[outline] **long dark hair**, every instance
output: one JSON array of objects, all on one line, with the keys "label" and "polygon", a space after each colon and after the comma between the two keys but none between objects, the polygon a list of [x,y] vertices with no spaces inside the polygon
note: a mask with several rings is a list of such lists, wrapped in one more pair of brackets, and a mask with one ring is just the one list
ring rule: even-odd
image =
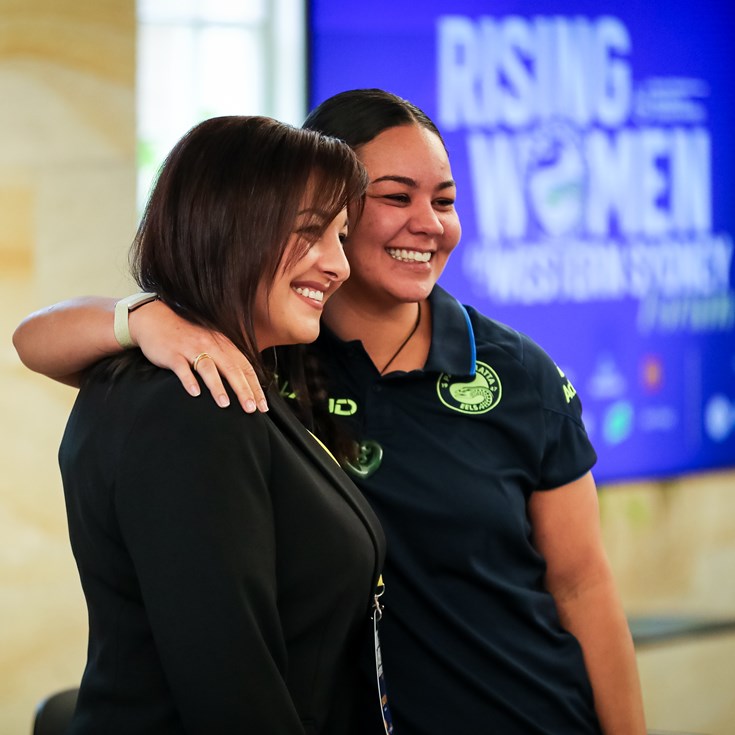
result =
[{"label": "long dark hair", "polygon": [[[170,307],[190,321],[223,333],[246,355],[263,383],[270,378],[256,346],[253,323],[257,285],[263,279],[273,282],[300,206],[308,192],[310,207],[325,214],[310,234],[311,243],[320,237],[328,225],[346,205],[362,200],[367,181],[365,171],[352,150],[340,141],[309,130],[296,128],[265,117],[226,116],[209,119],[193,127],[173,148],[161,168],[131,249],[131,268],[141,289],[154,292]],[[296,261],[303,252],[293,252]],[[303,242],[304,252],[310,242]]]}]

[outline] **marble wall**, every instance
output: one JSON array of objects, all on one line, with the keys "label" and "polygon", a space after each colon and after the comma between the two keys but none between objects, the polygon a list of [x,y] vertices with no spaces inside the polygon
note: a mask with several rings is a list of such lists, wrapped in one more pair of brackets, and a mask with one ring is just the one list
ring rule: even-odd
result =
[{"label": "marble wall", "polygon": [[[18,362],[9,337],[22,316],[55,300],[85,293],[125,294],[132,290],[126,271],[126,253],[135,225],[135,1],[123,0],[0,0],[0,407],[0,731],[5,735],[29,734],[35,703],[47,692],[77,684],[85,656],[86,615],[67,536],[56,453],[74,391],[29,373]],[[735,615],[735,474],[717,473],[672,481],[605,488],[600,498],[605,536],[627,609],[635,614],[685,613]],[[723,735],[735,732],[735,705],[730,693],[735,675],[735,635],[677,641],[639,649],[639,660],[650,727]]]},{"label": "marble wall", "polygon": [[735,492],[735,472],[719,472],[676,478],[667,482],[630,484],[603,488],[599,498],[605,542],[627,611],[632,619],[659,621],[658,629],[670,621],[692,620],[704,623],[728,623],[730,627],[718,633],[683,636],[637,646],[637,657],[649,727],[662,731],[695,733],[707,735],[730,735],[735,732],[735,701],[732,683],[735,679]]},{"label": "marble wall", "polygon": [[126,293],[133,290],[127,277],[127,249],[135,227],[135,0],[0,0],[0,732],[9,735],[29,733],[35,702],[46,693],[78,682],[86,650],[86,613],[68,541],[56,453],[74,391],[28,373],[18,362],[11,344],[11,333],[24,314],[56,300],[81,293]]}]

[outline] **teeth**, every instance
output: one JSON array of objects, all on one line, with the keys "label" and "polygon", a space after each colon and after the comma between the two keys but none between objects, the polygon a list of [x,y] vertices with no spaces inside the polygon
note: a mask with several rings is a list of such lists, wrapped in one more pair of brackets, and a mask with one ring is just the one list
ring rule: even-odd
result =
[{"label": "teeth", "polygon": [[391,257],[397,260],[405,262],[427,262],[431,259],[432,253],[428,252],[421,252],[412,250],[388,248],[386,250]]},{"label": "teeth", "polygon": [[315,290],[299,287],[293,289],[301,295],[308,298],[321,302],[323,302],[324,298],[324,291]]}]

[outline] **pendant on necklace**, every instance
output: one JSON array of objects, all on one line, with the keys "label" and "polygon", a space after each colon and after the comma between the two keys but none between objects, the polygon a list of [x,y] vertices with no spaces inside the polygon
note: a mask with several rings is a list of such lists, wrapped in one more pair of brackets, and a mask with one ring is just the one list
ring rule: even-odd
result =
[{"label": "pendant on necklace", "polygon": [[383,450],[379,443],[373,440],[365,440],[360,443],[357,457],[353,460],[344,462],[344,469],[355,478],[360,479],[366,479],[373,475],[381,465],[383,454]]}]

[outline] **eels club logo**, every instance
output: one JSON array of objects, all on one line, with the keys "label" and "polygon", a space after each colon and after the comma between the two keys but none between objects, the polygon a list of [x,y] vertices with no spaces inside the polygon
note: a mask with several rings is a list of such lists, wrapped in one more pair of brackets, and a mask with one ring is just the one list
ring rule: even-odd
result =
[{"label": "eels club logo", "polygon": [[502,396],[502,388],[500,380],[497,374],[489,365],[478,361],[476,365],[476,375],[469,381],[457,379],[445,373],[440,374],[437,383],[437,393],[442,404],[453,410],[467,414],[480,414],[488,412],[497,406]]}]

